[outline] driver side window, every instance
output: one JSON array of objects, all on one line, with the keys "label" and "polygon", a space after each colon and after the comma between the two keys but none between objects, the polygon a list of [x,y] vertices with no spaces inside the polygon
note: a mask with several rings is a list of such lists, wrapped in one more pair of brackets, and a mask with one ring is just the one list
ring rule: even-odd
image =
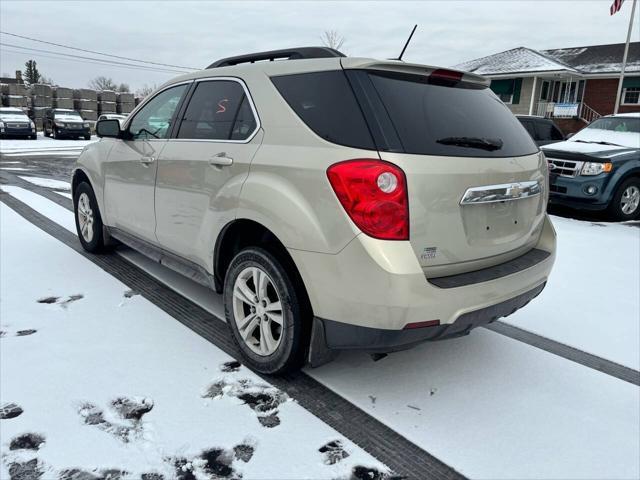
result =
[{"label": "driver side window", "polygon": [[164,139],[168,137],[172,119],[179,103],[189,85],[183,84],[165,90],[157,95],[144,106],[136,115],[131,122],[128,129],[132,139]]}]

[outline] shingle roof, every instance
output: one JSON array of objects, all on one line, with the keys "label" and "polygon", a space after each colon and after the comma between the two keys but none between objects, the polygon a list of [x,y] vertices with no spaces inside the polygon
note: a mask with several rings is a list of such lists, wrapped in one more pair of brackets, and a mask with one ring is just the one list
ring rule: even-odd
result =
[{"label": "shingle roof", "polygon": [[[541,52],[556,60],[564,63],[584,73],[617,73],[621,71],[622,61],[624,50],[624,43],[614,44],[569,48],[544,50]],[[626,72],[640,72],[640,42],[631,42],[629,48],[628,58]]]},{"label": "shingle roof", "polygon": [[[555,49],[539,51],[525,47],[520,47],[455,65],[454,68],[482,75],[497,75],[515,73],[526,73],[560,71],[588,74],[597,73],[620,73],[624,48],[624,44],[611,44],[571,48]],[[640,72],[640,42],[632,42],[630,46],[626,72]]]},{"label": "shingle roof", "polygon": [[473,60],[456,65],[454,68],[482,75],[489,75],[531,72],[539,72],[562,71],[576,72],[573,68],[565,64],[559,62],[535,50],[524,47],[519,47],[507,51]]}]

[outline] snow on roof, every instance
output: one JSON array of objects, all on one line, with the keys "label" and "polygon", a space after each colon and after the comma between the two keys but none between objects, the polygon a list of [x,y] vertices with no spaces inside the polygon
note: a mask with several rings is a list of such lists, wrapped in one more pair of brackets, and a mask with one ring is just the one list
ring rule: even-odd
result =
[{"label": "snow on roof", "polygon": [[[614,44],[600,45],[570,48],[544,50],[541,52],[549,57],[568,65],[586,74],[593,73],[617,73],[621,71],[624,51],[624,43]],[[629,46],[629,51],[626,72],[640,72],[640,42],[631,42]]]},{"label": "snow on roof", "polygon": [[[624,44],[613,44],[555,49],[538,51],[525,47],[520,47],[455,65],[454,68],[482,75],[497,75],[514,73],[527,73],[557,71],[565,71],[571,73],[593,74],[604,73],[617,73],[621,71]],[[626,73],[640,73],[640,42],[632,42],[630,45]]]},{"label": "snow on roof", "polygon": [[578,73],[575,69],[563,63],[561,63],[541,53],[529,48],[523,47],[519,47],[507,51],[473,60],[456,65],[453,68],[459,69],[481,75],[491,75],[517,73],[555,71],[565,71]]}]

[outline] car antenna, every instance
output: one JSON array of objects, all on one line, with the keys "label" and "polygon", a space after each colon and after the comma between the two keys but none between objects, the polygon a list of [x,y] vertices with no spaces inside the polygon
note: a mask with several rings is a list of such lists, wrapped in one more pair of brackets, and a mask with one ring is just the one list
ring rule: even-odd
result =
[{"label": "car antenna", "polygon": [[415,31],[417,28],[417,23],[413,28],[401,52],[399,56],[396,60],[401,61],[406,49],[410,42],[413,36]]}]

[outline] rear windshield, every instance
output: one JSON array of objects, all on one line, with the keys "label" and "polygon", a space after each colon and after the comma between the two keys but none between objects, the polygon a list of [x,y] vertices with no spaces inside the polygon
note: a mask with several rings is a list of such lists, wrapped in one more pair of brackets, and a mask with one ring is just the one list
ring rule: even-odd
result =
[{"label": "rear windshield", "polygon": [[[428,77],[384,72],[366,72],[368,77],[392,124],[404,153],[449,156],[482,157],[506,157],[527,155],[539,151],[537,146],[525,129],[505,105],[489,88],[463,82],[445,85],[430,83]],[[367,91],[368,82],[362,81],[363,91]]]}]

